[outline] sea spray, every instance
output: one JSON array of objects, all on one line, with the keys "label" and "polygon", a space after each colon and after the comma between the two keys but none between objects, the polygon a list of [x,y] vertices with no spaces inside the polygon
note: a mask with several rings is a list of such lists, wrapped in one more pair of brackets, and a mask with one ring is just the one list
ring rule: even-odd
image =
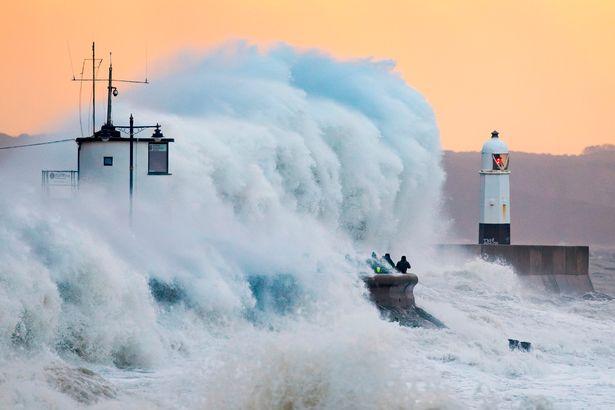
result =
[{"label": "sea spray", "polygon": [[[612,340],[615,312],[612,300],[568,300],[523,289],[511,269],[477,260],[462,264],[437,258],[429,260],[426,244],[437,241],[446,217],[438,213],[442,175],[438,137],[433,114],[423,98],[405,84],[389,62],[340,61],[316,51],[298,51],[284,45],[262,50],[244,43],[233,43],[207,53],[187,53],[166,63],[151,86],[139,91],[121,92],[115,120],[118,124],[132,112],[141,124],[160,122],[166,135],[177,139],[170,149],[170,176],[157,176],[161,186],[149,192],[137,178],[132,230],[129,224],[126,197],[82,191],[70,201],[52,201],[40,193],[39,168],[71,166],[76,158],[74,148],[1,153],[0,249],[0,400],[13,408],[76,407],[80,404],[49,379],[49,368],[63,375],[62,386],[80,385],[79,374],[64,369],[87,367],[106,379],[85,392],[101,408],[563,408],[576,407],[613,408],[615,355]],[[381,319],[358,277],[371,250],[408,255],[420,279],[415,292],[419,304],[447,324],[447,329],[404,328]],[[530,340],[534,348],[530,353],[509,352],[507,338]],[[114,399],[97,393],[103,385],[112,390]]]},{"label": "sea spray", "polygon": [[[166,135],[175,138],[170,157],[171,176],[159,177],[159,186],[150,190],[137,177],[132,230],[129,226],[126,197],[101,190],[82,190],[69,201],[54,201],[33,189],[35,173],[23,169],[49,167],[50,157],[69,165],[75,148],[51,152],[42,165],[40,151],[11,153],[1,165],[12,178],[3,187],[2,233],[7,237],[0,252],[3,304],[1,352],[9,360],[18,360],[12,354],[18,347],[34,355],[42,349],[66,361],[107,369],[146,369],[164,374],[165,362],[205,375],[194,383],[224,383],[227,376],[242,382],[243,375],[233,376],[234,363],[244,362],[246,373],[262,372],[254,381],[259,385],[279,376],[272,385],[238,390],[225,399],[208,390],[194,395],[195,402],[262,407],[285,405],[338,407],[345,402],[386,403],[377,386],[403,382],[403,372],[392,367],[387,355],[396,326],[381,321],[375,308],[366,300],[359,276],[368,249],[419,246],[433,240],[442,176],[437,130],[431,110],[422,97],[403,83],[391,64],[366,60],[342,62],[316,51],[299,52],[285,45],[265,50],[243,43],[232,43],[203,55],[184,55],[144,90],[131,92],[114,110],[116,124],[133,111],[138,123],[161,122]],[[314,364],[301,363],[311,346],[318,352]],[[407,406],[416,400],[409,389],[396,403]],[[161,298],[164,283],[175,289],[174,300]],[[376,347],[380,352],[370,361],[359,360]],[[361,373],[362,382],[354,385],[345,378]],[[274,353],[300,341],[289,353]],[[286,380],[291,374],[308,371],[303,377]],[[107,370],[103,374],[117,380],[119,373]],[[346,357],[339,354],[349,348],[357,352]],[[199,371],[186,363],[203,365]],[[136,395],[150,396],[146,389]],[[382,342],[363,340],[375,337]]]}]

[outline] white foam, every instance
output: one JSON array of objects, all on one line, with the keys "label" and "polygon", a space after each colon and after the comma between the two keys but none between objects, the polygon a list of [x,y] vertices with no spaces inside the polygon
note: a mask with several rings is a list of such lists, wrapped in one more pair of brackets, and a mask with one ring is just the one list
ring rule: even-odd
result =
[{"label": "white foam", "polygon": [[[172,187],[148,192],[138,182],[134,232],[129,231],[124,199],[81,195],[72,202],[51,202],[38,194],[37,173],[22,172],[25,165],[38,167],[41,159],[23,152],[2,160],[0,166],[7,176],[0,204],[0,355],[4,363],[0,377],[0,394],[4,402],[28,408],[79,406],[44,382],[43,367],[63,361],[94,368],[118,390],[118,399],[97,404],[104,408],[284,407],[353,408],[561,407],[610,407],[613,395],[612,371],[615,354],[609,343],[614,317],[611,302],[563,301],[526,292],[508,268],[477,261],[461,266],[430,258],[426,247],[446,230],[439,213],[439,195],[443,176],[437,130],[432,111],[422,97],[403,82],[390,63],[365,60],[341,62],[315,51],[299,52],[285,45],[263,50],[235,42],[204,54],[188,54],[167,64],[173,68],[144,91],[131,93],[114,111],[120,119],[135,111],[139,123],[162,122],[164,134],[177,139],[171,147]],[[418,303],[447,324],[448,330],[408,329],[381,320],[366,298],[358,274],[371,249],[408,254],[421,280],[416,289]],[[175,304],[156,303],[147,284],[151,276],[178,287],[181,301]],[[526,355],[508,351],[507,337],[533,341],[535,352]],[[266,296],[252,294],[255,274],[264,279]],[[69,148],[50,156],[69,163],[76,153]],[[24,359],[38,354],[35,363]]]}]

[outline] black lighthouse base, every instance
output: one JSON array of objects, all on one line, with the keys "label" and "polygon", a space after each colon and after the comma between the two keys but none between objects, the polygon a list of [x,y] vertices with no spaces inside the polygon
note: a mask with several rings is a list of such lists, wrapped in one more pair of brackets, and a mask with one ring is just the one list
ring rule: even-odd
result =
[{"label": "black lighthouse base", "polygon": [[510,224],[487,224],[479,223],[479,244],[491,244],[510,245]]}]

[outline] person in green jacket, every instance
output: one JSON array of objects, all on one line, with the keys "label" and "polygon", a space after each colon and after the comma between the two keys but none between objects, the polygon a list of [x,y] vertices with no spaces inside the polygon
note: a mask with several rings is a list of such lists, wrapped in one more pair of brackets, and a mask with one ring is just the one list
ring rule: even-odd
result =
[{"label": "person in green jacket", "polygon": [[371,253],[371,257],[367,260],[368,265],[370,266],[374,273],[379,274],[383,274],[390,273],[390,270],[382,260],[379,259],[375,251]]}]

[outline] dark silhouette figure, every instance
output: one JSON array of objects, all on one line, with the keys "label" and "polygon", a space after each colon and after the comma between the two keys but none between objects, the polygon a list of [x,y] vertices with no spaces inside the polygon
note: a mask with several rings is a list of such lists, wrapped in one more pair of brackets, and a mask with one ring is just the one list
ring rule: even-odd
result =
[{"label": "dark silhouette figure", "polygon": [[396,266],[389,253],[387,253],[384,255],[384,259],[391,267],[396,268]]},{"label": "dark silhouette figure", "polygon": [[403,256],[402,256],[400,261],[396,263],[396,269],[400,272],[405,274],[406,272],[407,274],[407,270],[411,268],[411,266],[409,262],[407,260],[405,255]]}]

